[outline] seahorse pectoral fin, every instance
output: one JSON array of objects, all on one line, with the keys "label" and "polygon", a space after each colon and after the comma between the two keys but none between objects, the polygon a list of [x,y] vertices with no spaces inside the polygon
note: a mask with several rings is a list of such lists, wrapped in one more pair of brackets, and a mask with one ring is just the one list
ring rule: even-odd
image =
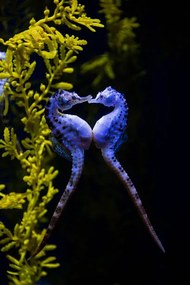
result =
[{"label": "seahorse pectoral fin", "polygon": [[115,152],[117,152],[120,148],[123,143],[127,142],[128,138],[127,134],[125,133],[123,133],[120,137],[115,146]]}]

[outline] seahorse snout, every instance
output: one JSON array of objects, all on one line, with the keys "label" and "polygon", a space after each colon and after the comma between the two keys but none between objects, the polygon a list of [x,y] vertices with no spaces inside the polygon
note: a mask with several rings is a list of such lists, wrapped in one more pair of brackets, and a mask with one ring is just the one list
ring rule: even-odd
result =
[{"label": "seahorse snout", "polygon": [[88,102],[92,100],[92,96],[90,95],[84,97],[80,97],[80,101],[77,103],[81,103],[86,102],[88,101]]},{"label": "seahorse snout", "polygon": [[94,103],[99,103],[97,100],[97,98],[92,98],[92,95],[90,100],[88,100],[88,102],[89,104]]}]

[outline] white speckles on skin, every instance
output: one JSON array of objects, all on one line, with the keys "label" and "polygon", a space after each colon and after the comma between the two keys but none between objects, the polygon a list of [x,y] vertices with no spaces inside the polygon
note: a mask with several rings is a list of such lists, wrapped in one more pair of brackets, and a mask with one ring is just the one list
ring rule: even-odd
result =
[{"label": "white speckles on skin", "polygon": [[91,99],[89,103],[100,103],[106,106],[113,106],[114,110],[110,113],[104,116],[97,121],[93,129],[93,139],[97,147],[101,149],[103,157],[105,161],[108,165],[116,174],[123,184],[127,190],[132,200],[138,211],[143,222],[147,228],[153,238],[162,251],[165,252],[165,250],[154,229],[150,221],[142,204],[141,200],[133,183],[127,174],[118,161],[115,156],[115,151],[122,142],[119,141],[123,136],[125,132],[127,123],[127,117],[128,109],[126,101],[123,95],[118,92],[112,88],[108,87],[103,91],[98,93],[95,99]]}]

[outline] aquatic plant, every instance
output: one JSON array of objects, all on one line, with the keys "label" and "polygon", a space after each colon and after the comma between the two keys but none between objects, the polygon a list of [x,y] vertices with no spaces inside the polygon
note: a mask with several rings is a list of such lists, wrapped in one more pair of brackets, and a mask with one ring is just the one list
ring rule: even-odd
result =
[{"label": "aquatic plant", "polygon": [[92,85],[100,88],[99,84],[106,81],[110,82],[110,81],[123,76],[123,69],[125,76],[129,81],[129,76],[130,72],[128,72],[131,65],[135,66],[136,63],[131,64],[131,62],[136,60],[136,56],[138,51],[138,45],[135,38],[136,36],[134,29],[138,28],[139,24],[135,17],[123,17],[122,3],[126,1],[116,0],[100,0],[100,9],[99,13],[103,15],[105,20],[105,27],[107,31],[107,48],[106,52],[95,57],[86,62],[82,65],[81,70],[82,74],[87,74],[92,73],[94,77],[93,78]]},{"label": "aquatic plant", "polygon": [[[0,243],[2,252],[10,252],[6,256],[9,262],[8,278],[11,284],[27,285],[34,284],[47,274],[46,269],[60,266],[54,256],[46,257],[47,251],[55,250],[55,245],[48,244],[37,256],[28,262],[27,258],[35,251],[45,234],[45,230],[40,231],[39,226],[47,211],[47,205],[58,191],[53,185],[53,181],[59,172],[46,160],[51,154],[52,143],[49,139],[50,132],[44,117],[44,106],[51,94],[60,88],[68,90],[73,87],[72,82],[64,78],[74,71],[73,64],[77,58],[77,54],[83,50],[83,46],[88,42],[74,35],[63,34],[57,29],[63,25],[74,32],[84,27],[94,32],[96,27],[104,27],[98,19],[93,19],[87,16],[84,5],[79,4],[77,0],[54,0],[55,9],[51,12],[47,7],[44,11],[44,17],[38,20],[31,19],[28,29],[16,34],[8,40],[0,38],[0,42],[6,50],[6,57],[0,60],[0,78],[3,89],[0,98],[3,109],[3,116],[7,116],[11,111],[11,106],[15,106],[19,119],[19,128],[13,124],[11,128],[5,127],[3,133],[3,137],[0,141],[1,156],[9,159],[18,161],[22,170],[22,180],[15,185],[15,192],[9,192],[9,185],[0,184],[0,209],[18,209],[22,211],[21,220],[16,223],[13,229],[9,229],[5,223],[0,222]],[[40,84],[35,77],[35,72],[40,73]],[[20,187],[23,182],[25,187]],[[22,131],[22,138],[19,137]]]}]

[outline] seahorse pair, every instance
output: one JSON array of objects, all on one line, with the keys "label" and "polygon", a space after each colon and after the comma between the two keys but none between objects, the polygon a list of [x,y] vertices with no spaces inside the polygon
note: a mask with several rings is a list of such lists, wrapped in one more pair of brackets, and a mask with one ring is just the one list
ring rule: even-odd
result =
[{"label": "seahorse pair", "polygon": [[[58,90],[50,99],[46,106],[45,114],[47,123],[51,130],[52,131],[55,147],[60,154],[66,153],[71,158],[72,162],[71,176],[51,219],[44,237],[36,252],[32,256],[37,255],[43,248],[46,244],[71,195],[75,190],[83,169],[84,157],[84,151],[88,149],[93,140],[97,148],[101,149],[102,155],[107,164],[119,178],[127,190],[132,200],[138,211],[143,222],[156,243],[163,252],[166,252],[152,225],[148,217],[135,187],[128,175],[115,156],[115,152],[122,143],[123,143],[126,131],[127,122],[128,108],[124,95],[118,92],[111,87],[107,87],[104,91],[98,93],[95,99],[92,99],[92,96],[80,97],[74,92],[70,92],[62,90]],[[109,107],[114,107],[113,111],[99,119],[92,130],[86,121],[75,115],[66,114],[62,113],[76,105],[84,102],[93,103],[99,103]]]}]

